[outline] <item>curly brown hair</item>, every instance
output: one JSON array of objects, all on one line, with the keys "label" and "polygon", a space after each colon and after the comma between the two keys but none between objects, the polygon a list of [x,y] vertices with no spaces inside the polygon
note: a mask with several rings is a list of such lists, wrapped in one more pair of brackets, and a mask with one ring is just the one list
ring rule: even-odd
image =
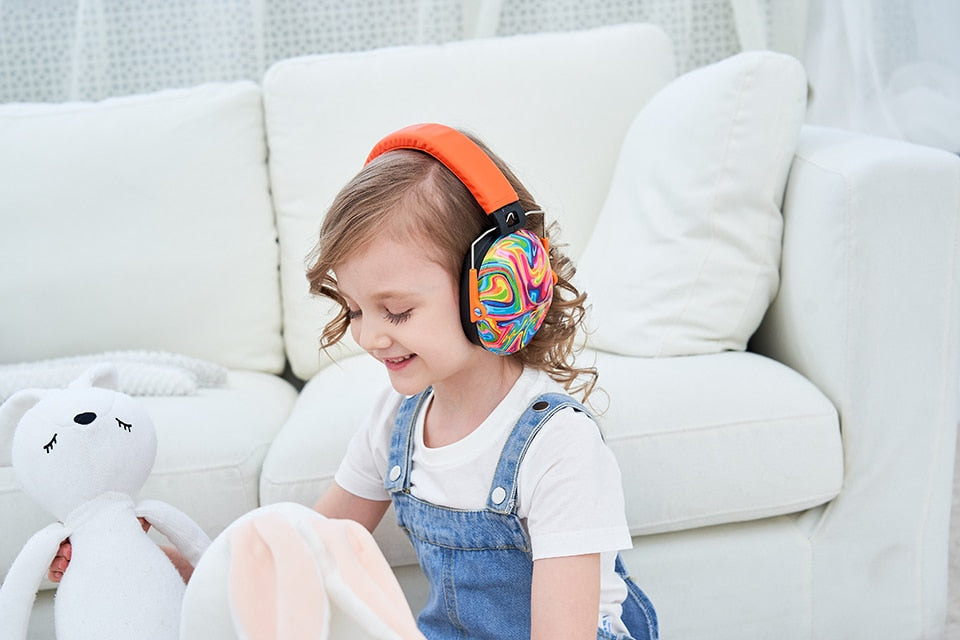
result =
[{"label": "curly brown hair", "polygon": [[[339,312],[322,330],[320,345],[325,350],[339,342],[349,329],[348,305],[338,290],[335,267],[387,232],[395,239],[419,246],[459,281],[464,258],[471,244],[490,224],[489,218],[463,183],[439,161],[421,151],[393,150],[374,159],[341,189],[324,217],[317,242],[309,257],[307,275],[312,293],[331,299],[339,306]],[[530,194],[507,165],[476,137],[466,134],[492,159],[514,188],[527,215],[526,228],[548,240],[551,265],[557,276],[552,302],[540,329],[526,346],[508,357],[514,358],[524,365],[544,371],[571,393],[579,394],[585,401],[596,386],[597,374],[595,367],[578,367],[575,363],[578,334],[584,323],[586,295],[571,283],[576,268],[555,240],[559,231],[555,222],[544,229],[544,215]]]}]

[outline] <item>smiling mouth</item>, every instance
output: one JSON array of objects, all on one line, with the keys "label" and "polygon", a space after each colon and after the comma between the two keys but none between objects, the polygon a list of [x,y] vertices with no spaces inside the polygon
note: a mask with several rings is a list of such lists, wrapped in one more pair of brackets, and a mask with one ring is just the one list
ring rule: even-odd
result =
[{"label": "smiling mouth", "polygon": [[384,358],[383,361],[387,368],[393,370],[402,368],[414,358],[416,354],[409,354],[401,357],[391,358]]}]

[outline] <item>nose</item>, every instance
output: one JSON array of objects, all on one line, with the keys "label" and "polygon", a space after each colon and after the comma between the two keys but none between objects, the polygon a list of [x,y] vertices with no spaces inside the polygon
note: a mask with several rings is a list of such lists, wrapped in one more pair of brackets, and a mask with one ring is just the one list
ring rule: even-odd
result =
[{"label": "nose", "polygon": [[74,418],[74,422],[80,425],[88,425],[95,421],[97,417],[95,413],[91,412],[82,412],[84,413],[77,414]]},{"label": "nose", "polygon": [[386,348],[390,346],[392,341],[386,329],[385,323],[381,322],[375,317],[365,317],[358,323],[351,323],[354,339],[361,348],[368,352]]}]

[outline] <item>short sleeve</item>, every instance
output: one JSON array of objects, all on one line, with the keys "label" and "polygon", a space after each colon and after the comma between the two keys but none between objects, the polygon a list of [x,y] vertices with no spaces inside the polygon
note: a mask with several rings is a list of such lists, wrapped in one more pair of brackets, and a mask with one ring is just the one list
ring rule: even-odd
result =
[{"label": "short sleeve", "polygon": [[336,483],[348,492],[364,499],[382,501],[391,499],[384,486],[384,481],[388,459],[391,431],[403,396],[387,387],[380,395],[372,407],[367,418],[351,439],[344,457],[334,477]]},{"label": "short sleeve", "polygon": [[534,559],[616,551],[632,547],[626,519],[620,471],[612,452],[603,441],[598,427],[586,414],[565,408],[550,419],[533,440],[521,465],[518,479],[519,515],[525,518],[533,549]]}]

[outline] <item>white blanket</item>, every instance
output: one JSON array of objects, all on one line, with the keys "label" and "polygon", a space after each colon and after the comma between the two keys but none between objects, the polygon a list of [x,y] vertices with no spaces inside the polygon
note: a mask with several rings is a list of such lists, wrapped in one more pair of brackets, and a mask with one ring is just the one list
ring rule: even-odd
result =
[{"label": "white blanket", "polygon": [[28,388],[63,388],[93,364],[107,361],[115,364],[119,375],[119,391],[134,396],[166,396],[189,395],[201,388],[221,387],[226,381],[227,369],[214,363],[178,354],[154,351],[116,351],[110,352],[4,365],[0,365],[0,403],[17,391]]}]

